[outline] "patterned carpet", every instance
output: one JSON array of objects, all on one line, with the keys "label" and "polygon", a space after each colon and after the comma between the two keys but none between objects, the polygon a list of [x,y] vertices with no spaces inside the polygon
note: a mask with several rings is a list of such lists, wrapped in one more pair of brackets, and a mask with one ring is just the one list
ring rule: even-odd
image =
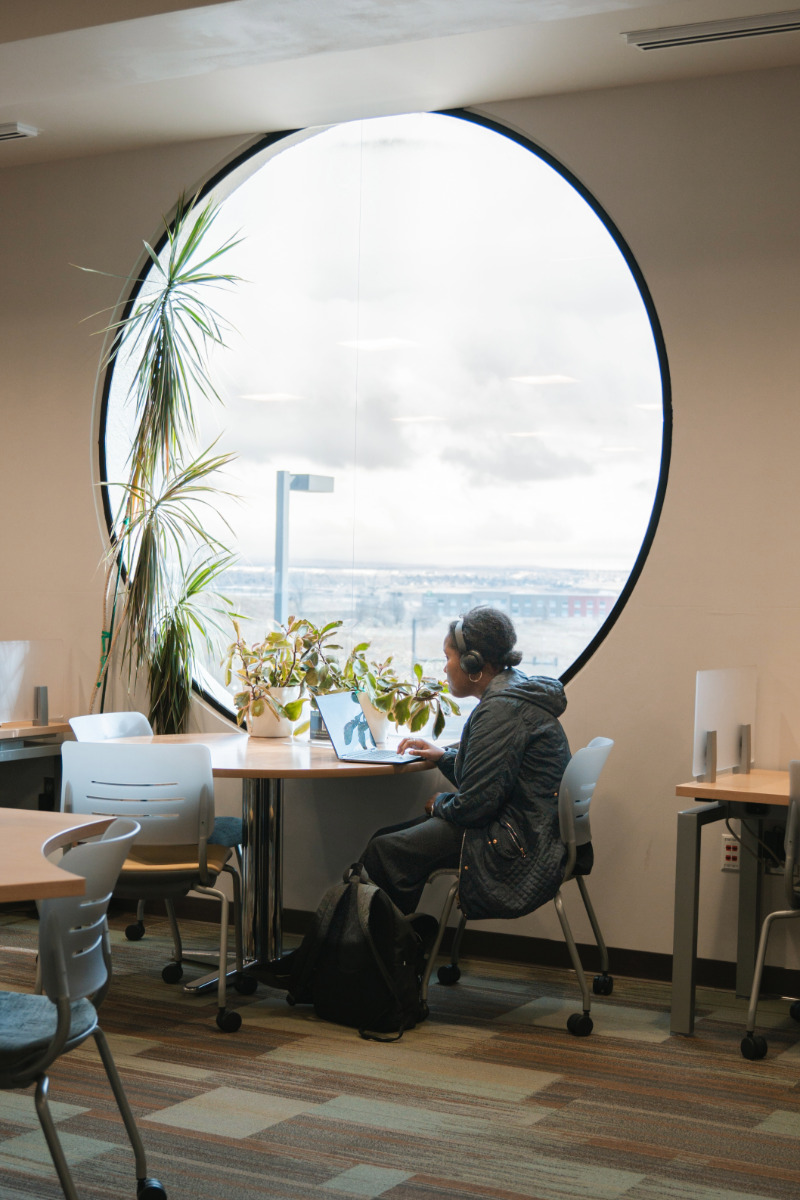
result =
[{"label": "patterned carpet", "polygon": [[[171,1200],[311,1200],[496,1198],[500,1200],[751,1200],[756,1197],[796,1200],[800,1193],[800,1032],[779,1000],[765,1003],[760,1017],[770,1053],[761,1063],[746,1062],[738,1053],[744,1006],[725,992],[702,991],[696,1038],[669,1037],[667,986],[618,978],[613,995],[594,1004],[595,1032],[584,1040],[565,1030],[565,1016],[579,1007],[569,972],[470,961],[456,987],[432,986],[430,1020],[392,1045],[362,1041],[354,1031],[319,1022],[308,1009],[288,1008],[282,994],[261,987],[254,997],[234,997],[244,1021],[238,1034],[224,1035],[214,1026],[215,997],[190,997],[159,978],[168,945],[166,923],[153,920],[142,943],[125,942],[122,918],[113,918],[115,980],[101,1015],[148,1151],[148,1171],[163,1181]],[[53,1071],[50,1095],[58,1126],[82,1199],[135,1196],[133,1160],[92,1043],[62,1059]],[[61,1195],[28,1093],[0,1093],[0,1195],[3,1200],[58,1200]],[[36,923],[28,915],[0,909],[0,972],[6,989],[29,990],[33,984]],[[182,924],[186,942],[213,944],[212,926]]]}]

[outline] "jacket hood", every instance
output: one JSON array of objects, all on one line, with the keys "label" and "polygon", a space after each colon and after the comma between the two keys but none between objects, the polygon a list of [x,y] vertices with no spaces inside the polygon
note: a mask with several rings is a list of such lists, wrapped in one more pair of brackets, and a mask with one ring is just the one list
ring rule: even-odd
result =
[{"label": "jacket hood", "polygon": [[484,693],[481,702],[501,695],[535,705],[557,718],[566,710],[567,701],[563,686],[559,680],[545,676],[528,676],[516,668],[510,668],[494,677]]}]

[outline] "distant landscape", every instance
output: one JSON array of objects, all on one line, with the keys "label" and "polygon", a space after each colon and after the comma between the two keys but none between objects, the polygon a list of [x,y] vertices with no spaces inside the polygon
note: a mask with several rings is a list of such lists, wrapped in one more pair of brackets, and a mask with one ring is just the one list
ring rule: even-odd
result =
[{"label": "distant landscape", "polygon": [[[479,567],[458,571],[371,565],[352,568],[312,564],[291,568],[289,576],[289,611],[321,625],[336,618],[344,621],[342,643],[346,652],[355,642],[370,641],[370,657],[382,661],[392,654],[399,669],[406,671],[414,661],[421,661],[427,672],[442,673],[442,643],[449,621],[477,604],[490,603],[509,613],[515,623],[524,657],[522,666],[527,672],[558,676],[576,659],[612,610],[627,577],[626,571],[534,568],[523,570]],[[252,563],[228,570],[220,588],[247,619],[243,624],[248,639],[258,639],[270,628],[273,612],[273,565]]]}]

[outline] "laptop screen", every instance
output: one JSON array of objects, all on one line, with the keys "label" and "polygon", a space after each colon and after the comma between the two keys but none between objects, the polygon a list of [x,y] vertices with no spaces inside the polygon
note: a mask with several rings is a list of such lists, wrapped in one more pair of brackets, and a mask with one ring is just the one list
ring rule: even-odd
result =
[{"label": "laptop screen", "polygon": [[375,749],[376,744],[370,730],[356,693],[348,690],[317,695],[315,699],[336,753],[340,756],[354,751]]}]

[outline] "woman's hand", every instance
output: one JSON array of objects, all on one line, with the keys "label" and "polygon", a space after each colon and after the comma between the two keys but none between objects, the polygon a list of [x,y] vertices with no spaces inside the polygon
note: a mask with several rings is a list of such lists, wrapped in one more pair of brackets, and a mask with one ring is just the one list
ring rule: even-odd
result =
[{"label": "woman's hand", "polygon": [[425,805],[425,813],[429,816],[433,816],[433,810],[436,799],[436,795],[432,795]]},{"label": "woman's hand", "polygon": [[429,742],[421,738],[413,737],[408,737],[401,740],[397,748],[399,753],[411,752],[417,755],[424,760],[435,764],[444,755],[444,749]]}]

